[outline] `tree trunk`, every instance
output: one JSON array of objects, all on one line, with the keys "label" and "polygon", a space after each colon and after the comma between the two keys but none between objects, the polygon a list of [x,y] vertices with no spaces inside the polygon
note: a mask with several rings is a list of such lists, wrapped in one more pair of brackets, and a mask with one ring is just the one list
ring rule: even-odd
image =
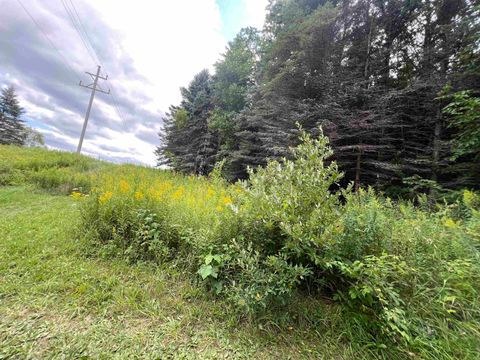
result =
[{"label": "tree trunk", "polygon": [[361,164],[361,160],[362,150],[360,146],[358,149],[358,150],[356,166],[355,181],[354,189],[356,193],[358,191],[360,187],[360,180]]},{"label": "tree trunk", "polygon": [[366,87],[368,90],[369,84],[369,80],[368,82],[369,76],[369,63],[371,47],[371,41],[373,29],[374,21],[374,16],[370,16],[370,0],[368,3],[367,14],[367,18],[370,18],[370,23],[368,36],[367,41],[367,47],[365,64],[364,69],[364,76],[366,83]]}]

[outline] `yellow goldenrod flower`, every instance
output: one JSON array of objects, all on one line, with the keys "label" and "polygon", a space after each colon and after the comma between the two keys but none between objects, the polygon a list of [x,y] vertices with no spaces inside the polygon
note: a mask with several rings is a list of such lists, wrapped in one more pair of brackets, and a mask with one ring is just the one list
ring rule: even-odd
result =
[{"label": "yellow goldenrod flower", "polygon": [[176,200],[182,197],[184,192],[184,187],[182,186],[178,188],[172,196],[172,199]]},{"label": "yellow goldenrod flower", "polygon": [[134,196],[136,200],[140,200],[144,198],[144,194],[140,191],[136,191],[134,195]]},{"label": "yellow goldenrod flower", "polygon": [[223,210],[223,208],[219,205],[217,206],[216,207],[217,212],[222,212]]},{"label": "yellow goldenrod flower", "polygon": [[445,226],[450,228],[454,228],[458,226],[458,225],[453,219],[449,218],[447,218],[444,223]]},{"label": "yellow goldenrod flower", "polygon": [[476,199],[476,196],[474,192],[468,190],[464,190],[463,196],[463,200],[465,204],[469,207],[473,207]]},{"label": "yellow goldenrod flower", "polygon": [[121,192],[126,193],[130,191],[130,186],[127,181],[123,180],[121,180],[120,183],[120,188]]},{"label": "yellow goldenrod flower", "polygon": [[207,190],[206,200],[207,198],[207,200],[214,196],[215,194],[215,192],[213,188],[209,187]]},{"label": "yellow goldenrod flower", "polygon": [[228,205],[232,204],[232,200],[231,198],[227,196],[223,196],[222,199],[222,201],[224,205]]},{"label": "yellow goldenrod flower", "polygon": [[99,200],[102,204],[106,202],[111,199],[111,198],[113,195],[114,194],[110,191],[108,191],[104,193],[99,197]]},{"label": "yellow goldenrod flower", "polygon": [[83,196],[82,193],[81,193],[77,191],[73,191],[71,195],[72,198],[76,200],[78,200],[82,199]]}]

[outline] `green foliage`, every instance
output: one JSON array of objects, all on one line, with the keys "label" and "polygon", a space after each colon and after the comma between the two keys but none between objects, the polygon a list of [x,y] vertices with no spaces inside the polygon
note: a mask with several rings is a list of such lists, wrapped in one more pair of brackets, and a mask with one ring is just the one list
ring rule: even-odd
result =
[{"label": "green foliage", "polygon": [[[164,160],[176,170],[186,173],[207,174],[218,159],[226,159],[225,173],[230,180],[247,179],[247,167],[265,166],[268,160],[281,160],[295,142],[295,123],[300,120],[305,129],[313,134],[321,126],[330,139],[337,163],[344,174],[343,185],[353,181],[359,185],[391,190],[391,194],[410,196],[408,186],[403,180],[417,176],[434,181],[444,189],[459,190],[465,187],[479,189],[480,167],[475,158],[478,147],[478,86],[480,77],[478,35],[480,31],[479,10],[474,1],[454,0],[395,0],[384,1],[358,0],[352,1],[326,0],[269,0],[263,31],[250,28],[241,30],[214,65],[215,71],[211,79],[207,114],[202,110],[194,111],[189,99],[183,100],[179,107],[185,107],[190,115],[188,130],[179,131],[167,121],[157,153],[161,165]],[[444,113],[453,119],[449,123],[441,113],[446,102],[436,99],[447,83],[457,95]],[[466,88],[471,94],[468,100],[462,93]],[[209,126],[200,126],[206,118]],[[446,143],[453,143],[453,148],[445,147]]]},{"label": "green foliage", "polygon": [[189,114],[188,114],[187,110],[181,108],[176,111],[174,115],[175,123],[175,124],[179,129],[183,128],[187,125],[188,119]]},{"label": "green foliage", "polygon": [[234,113],[230,113],[224,112],[216,108],[212,113],[208,120],[208,124],[209,128],[218,132],[220,136],[221,141],[228,144],[229,140],[232,138],[234,129],[234,123],[232,119],[235,115]]},{"label": "green foliage", "polygon": [[[440,359],[467,358],[478,351],[480,260],[480,195],[466,189],[456,201],[449,204],[425,204],[421,198],[417,202],[393,201],[370,189],[352,193],[349,188],[341,191],[338,185],[343,175],[330,157],[332,153],[325,136],[314,138],[302,132],[302,143],[292,150],[292,158],[270,162],[266,167],[251,170],[251,181],[229,185],[220,176],[222,164],[218,164],[210,178],[179,175],[171,172],[132,166],[110,165],[72,154],[6,146],[0,147],[1,154],[7,156],[8,161],[0,162],[1,169],[11,169],[8,178],[12,181],[14,173],[25,184],[31,183],[35,174],[46,181],[46,188],[63,183],[49,180],[47,168],[51,170],[53,180],[64,175],[76,182],[79,175],[90,176],[90,191],[74,191],[71,199],[82,212],[76,233],[90,244],[89,251],[138,263],[149,261],[158,265],[161,274],[168,269],[182,269],[182,277],[198,281],[212,292],[207,296],[206,308],[226,300],[222,316],[247,315],[250,321],[266,321],[278,327],[296,325],[299,301],[328,302],[327,319],[317,306],[303,310],[307,331],[321,331],[330,326],[332,309],[347,322],[336,335],[343,333],[343,340],[371,349],[373,356],[400,359],[406,352],[422,358]],[[4,222],[8,228],[17,229],[18,220]],[[21,255],[30,248],[22,245]],[[200,295],[202,286],[194,290]]]},{"label": "green foliage", "polygon": [[181,106],[176,107],[172,106],[164,119],[164,130],[161,134],[162,142],[155,152],[158,157],[158,165],[168,165],[180,172],[206,175],[211,171],[216,159],[218,143],[208,125],[208,120],[214,107],[214,100],[212,82],[212,78],[207,70],[203,70],[195,76],[187,88],[181,88],[182,98]]},{"label": "green foliage", "polygon": [[[343,177],[335,162],[328,162],[332,152],[328,145],[328,139],[324,136],[314,139],[306,133],[302,132],[300,145],[292,150],[292,154],[295,160],[272,161],[264,168],[250,171],[250,178],[240,205],[238,216],[247,231],[246,235],[249,240],[261,247],[265,255],[275,254],[277,250],[287,255],[289,259],[294,259],[301,262],[316,263],[318,254],[325,244],[321,240],[323,235],[328,232],[331,226],[337,222],[343,210],[340,205],[342,196],[348,193],[349,189],[338,191],[332,190]],[[269,238],[257,237],[257,233],[264,234]]]},{"label": "green foliage", "polygon": [[366,327],[375,333],[379,331],[383,334],[395,338],[399,336],[407,342],[412,340],[411,325],[405,309],[405,301],[402,297],[402,292],[405,292],[406,278],[413,275],[413,269],[409,268],[406,263],[396,256],[384,254],[380,256],[370,255],[364,256],[361,261],[357,260],[352,263],[336,261],[326,265],[340,271],[342,281],[348,282],[347,288],[336,293],[336,298],[342,300],[349,307],[354,310]]},{"label": "green foliage", "polygon": [[139,209],[137,212],[135,221],[132,222],[135,228],[132,239],[130,241],[123,236],[123,241],[128,241],[128,246],[125,251],[125,255],[134,262],[142,259],[155,261],[159,263],[169,261],[174,257],[178,246],[179,236],[175,228],[171,227],[165,215],[160,216],[148,210]]},{"label": "green foliage", "polygon": [[33,128],[26,126],[25,127],[24,131],[25,135],[25,140],[24,145],[28,147],[45,147],[45,140],[43,134],[37,130]]},{"label": "green foliage", "polygon": [[[471,205],[477,197],[466,191],[468,200],[461,205],[470,208],[470,215],[465,216],[463,224],[451,218],[460,204],[440,208],[435,212],[421,210],[408,203],[397,203],[377,195],[372,189],[354,194],[348,190],[336,191],[341,175],[335,163],[328,160],[332,153],[325,136],[314,140],[303,132],[301,144],[293,150],[294,160],[272,161],[266,167],[251,172],[249,182],[244,184],[244,191],[236,199],[235,216],[221,228],[213,252],[223,259],[210,269],[215,277],[208,284],[216,290],[220,281],[222,293],[248,312],[259,312],[276,304],[286,304],[293,294],[306,288],[333,294],[377,341],[402,343],[408,346],[417,341],[423,341],[430,336],[425,329],[436,328],[446,319],[467,330],[468,326],[461,321],[476,318],[477,297],[479,289],[476,284],[479,268],[478,235],[473,235],[478,228],[478,212]],[[431,298],[442,299],[427,312],[422,305]]]},{"label": "green foliage", "polygon": [[455,128],[458,132],[453,142],[454,151],[453,156],[454,159],[467,155],[472,155],[478,160],[480,160],[480,98],[472,96],[470,91],[460,91],[452,95],[452,100],[443,110],[444,113],[450,116],[450,127]]},{"label": "green foliage", "polygon": [[23,145],[26,137],[24,123],[21,117],[25,110],[20,105],[17,95],[13,86],[11,86],[6,88],[2,89],[0,96],[0,145],[4,144]]},{"label": "green foliage", "polygon": [[247,100],[247,92],[254,82],[254,72],[259,49],[260,37],[259,32],[253,28],[247,28],[241,30],[229,45],[223,59],[215,64],[214,91],[219,108],[227,112],[240,112],[246,106]]},{"label": "green foliage", "polygon": [[[281,322],[270,319],[262,322],[239,320],[228,303],[212,298],[186,276],[185,271],[171,265],[131,264],[120,258],[108,259],[85,255],[85,244],[74,239],[75,225],[78,214],[78,202],[70,197],[34,192],[22,187],[0,187],[0,359],[26,359],[83,358],[106,359],[114,357],[121,359],[137,358],[152,359],[214,359],[219,358],[273,360],[279,357],[341,357],[347,359],[355,355],[367,359],[377,358],[361,342],[361,337],[354,332],[348,318],[344,318],[336,305],[329,302],[299,299],[292,310],[296,313]],[[345,339],[349,333],[356,335],[345,346]]]}]

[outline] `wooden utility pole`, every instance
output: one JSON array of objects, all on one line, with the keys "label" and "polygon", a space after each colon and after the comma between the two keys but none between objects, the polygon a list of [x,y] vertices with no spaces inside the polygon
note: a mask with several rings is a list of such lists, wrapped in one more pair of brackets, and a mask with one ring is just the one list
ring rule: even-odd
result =
[{"label": "wooden utility pole", "polygon": [[105,77],[100,76],[100,72],[101,66],[98,65],[96,75],[89,72],[85,72],[92,77],[94,83],[87,85],[83,85],[81,80],[78,86],[81,86],[92,90],[88,106],[86,113],[82,130],[77,149],[77,153],[80,153],[82,146],[87,126],[91,109],[96,91],[99,91],[106,94],[111,93],[109,88],[108,92],[103,90],[98,87],[98,78],[105,80],[109,79],[107,74]]}]

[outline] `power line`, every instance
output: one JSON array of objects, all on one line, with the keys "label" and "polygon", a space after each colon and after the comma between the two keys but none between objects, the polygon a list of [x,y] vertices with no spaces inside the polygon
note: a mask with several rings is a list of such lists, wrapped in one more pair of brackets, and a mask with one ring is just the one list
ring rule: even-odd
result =
[{"label": "power line", "polygon": [[114,104],[114,108],[117,114],[122,122],[124,128],[126,131],[127,121],[126,123],[126,118],[124,114],[120,109],[119,103],[114,93],[112,91],[112,97]]},{"label": "power line", "polygon": [[[74,11],[70,13],[75,17],[85,36],[84,38],[89,45],[98,60],[99,64],[103,66],[101,59],[94,47],[88,32],[82,21],[73,1],[74,0],[69,0],[70,3],[73,10]],[[126,118],[125,114],[121,110],[117,98],[112,90],[113,107],[118,116],[122,123],[124,128],[126,129]],[[62,0],[62,4],[63,2],[65,0]],[[85,46],[85,40],[84,43]],[[65,4],[64,7],[65,9]]]},{"label": "power line", "polygon": [[65,1],[66,0],[61,0],[62,5],[74,28],[74,29],[80,38],[87,52],[93,61],[94,64],[98,64],[97,60],[88,46],[86,41],[77,24],[74,16],[68,5]]},{"label": "power line", "polygon": [[101,66],[103,66],[102,62],[101,64],[101,59],[95,49],[92,42],[90,37],[85,27],[82,22],[78,12],[74,3],[72,0],[69,0],[70,3],[74,12],[76,18],[82,30],[85,35],[87,41]]},{"label": "power line", "polygon": [[17,0],[17,1],[22,8],[36,26],[41,32],[50,44],[54,50],[56,50],[61,57],[64,64],[74,75],[74,78],[80,78],[79,74],[71,67],[67,59],[55,45],[51,39],[35,19],[24,5],[21,0]]}]

